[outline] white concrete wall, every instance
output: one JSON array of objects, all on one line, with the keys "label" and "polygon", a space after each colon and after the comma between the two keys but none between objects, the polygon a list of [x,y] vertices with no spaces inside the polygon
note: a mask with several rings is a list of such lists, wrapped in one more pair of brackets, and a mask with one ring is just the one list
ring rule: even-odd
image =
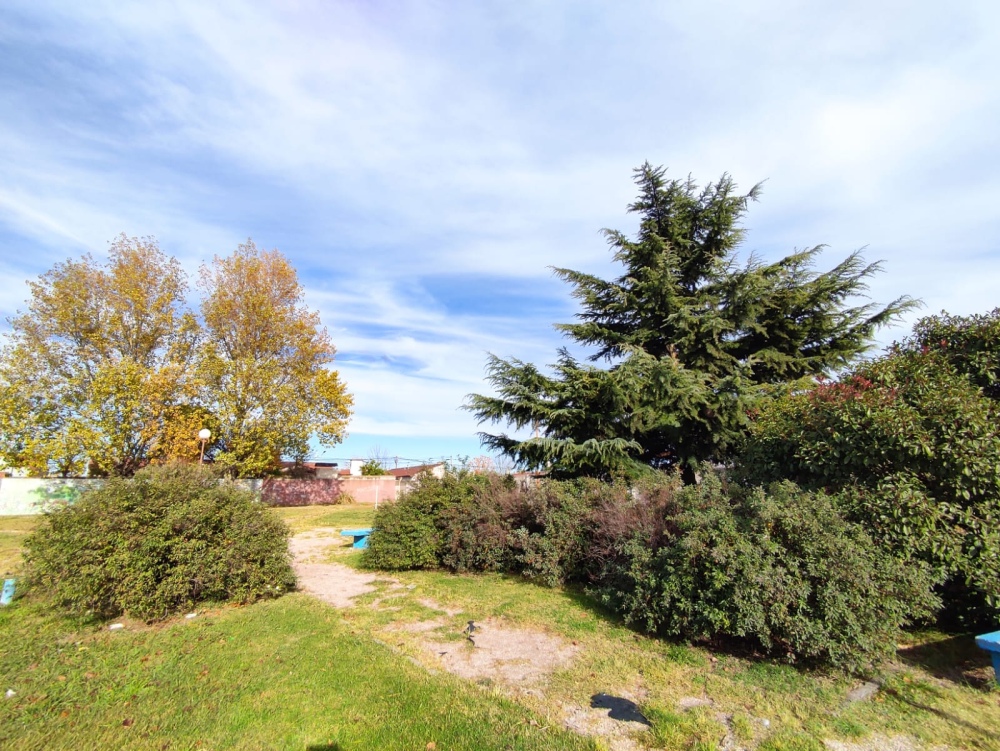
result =
[{"label": "white concrete wall", "polygon": [[0,516],[9,515],[28,515],[42,513],[54,501],[75,499],[83,490],[103,482],[99,479],[86,479],[22,478],[0,477]]},{"label": "white concrete wall", "polygon": [[[89,479],[75,479],[0,477],[0,516],[41,514],[53,501],[64,500],[72,500],[85,490],[99,485],[104,480],[95,478]],[[241,479],[234,481],[236,485],[253,493],[259,501],[261,496],[262,479]]]}]

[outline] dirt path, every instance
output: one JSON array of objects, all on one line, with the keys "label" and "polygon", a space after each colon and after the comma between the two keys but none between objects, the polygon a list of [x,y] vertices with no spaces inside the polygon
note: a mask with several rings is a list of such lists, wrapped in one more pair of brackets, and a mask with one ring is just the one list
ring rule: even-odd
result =
[{"label": "dirt path", "polygon": [[[527,629],[516,629],[492,618],[476,623],[470,639],[441,641],[440,629],[449,625],[449,619],[462,614],[428,599],[417,599],[421,605],[448,615],[428,620],[395,624],[389,627],[388,632],[408,632],[416,641],[424,663],[430,668],[442,669],[480,684],[500,686],[511,694],[542,698],[547,677],[554,671],[568,666],[579,652],[579,648],[553,635]],[[382,575],[364,573],[329,560],[331,548],[342,546],[344,542],[336,528],[316,528],[294,536],[290,542],[294,569],[298,577],[300,589],[337,608],[356,607],[355,597],[377,591],[374,582],[389,583],[391,589],[404,589],[402,584]],[[645,724],[634,721],[619,721],[609,717],[609,708],[591,701],[591,705],[562,705],[562,725],[584,735],[601,736],[611,751],[637,751],[639,746],[630,735],[646,728]]]},{"label": "dirt path", "polygon": [[289,547],[293,557],[293,568],[298,578],[299,588],[325,602],[339,608],[352,607],[354,598],[375,591],[374,582],[378,577],[373,574],[362,573],[341,564],[326,561],[328,550],[341,542],[338,529],[321,527],[292,537]]},{"label": "dirt path", "polygon": [[[475,623],[470,639],[441,641],[440,633],[459,612],[425,599],[418,599],[419,604],[448,616],[421,621],[398,623],[388,627],[387,632],[405,632],[414,637],[428,667],[439,668],[480,684],[502,686],[512,695],[543,697],[546,678],[555,670],[566,667],[578,656],[579,648],[555,636],[538,631],[512,628],[501,621],[490,619]],[[331,549],[345,545],[339,529],[321,527],[293,536],[290,542],[293,564],[301,590],[337,608],[356,607],[355,597],[377,591],[376,582],[389,583],[390,589],[404,590],[402,583],[382,575],[365,573],[329,560]],[[591,698],[590,705],[560,703],[561,725],[583,735],[600,737],[609,751],[638,751],[641,747],[635,736],[648,729],[648,725],[638,712],[639,695],[619,697],[600,694]],[[831,751],[915,751],[916,746],[905,735],[891,738],[876,737],[857,743],[827,740],[824,745]],[[737,749],[742,748],[728,733],[722,748]],[[679,711],[688,710],[683,699]],[[695,700],[694,706],[702,706],[703,701]]]}]

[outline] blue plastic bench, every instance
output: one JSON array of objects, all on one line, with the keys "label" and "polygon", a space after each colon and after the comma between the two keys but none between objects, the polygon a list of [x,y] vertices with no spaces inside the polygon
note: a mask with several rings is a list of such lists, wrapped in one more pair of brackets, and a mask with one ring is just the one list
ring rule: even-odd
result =
[{"label": "blue plastic bench", "polygon": [[1000,631],[994,632],[976,637],[976,645],[982,649],[990,653],[995,673],[996,680],[1000,685]]},{"label": "blue plastic bench", "polygon": [[15,590],[15,579],[5,579],[3,585],[2,592],[0,592],[0,605],[6,605],[10,604],[13,598]]},{"label": "blue plastic bench", "polygon": [[356,529],[343,529],[340,535],[353,537],[352,548],[366,549],[368,546],[368,539],[372,531],[372,528],[360,528]]}]

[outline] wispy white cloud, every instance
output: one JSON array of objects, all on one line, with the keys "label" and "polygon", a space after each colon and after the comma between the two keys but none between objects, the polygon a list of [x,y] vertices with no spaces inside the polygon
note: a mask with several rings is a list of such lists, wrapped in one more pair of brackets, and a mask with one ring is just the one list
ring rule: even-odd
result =
[{"label": "wispy white cloud", "polygon": [[[248,236],[288,254],[341,349],[340,369],[357,397],[355,435],[468,438],[476,426],[458,407],[467,392],[481,389],[486,350],[548,363],[561,341],[550,325],[573,314],[567,290],[551,280],[550,265],[614,274],[600,227],[635,228],[624,208],[634,195],[628,171],[646,159],[707,182],[727,170],[745,187],[767,178],[763,201],[750,211],[748,247],[772,257],[806,245],[829,243],[826,266],[861,246],[887,263],[871,289],[877,301],[908,293],[925,299],[929,310],[982,311],[997,304],[990,281],[999,273],[998,156],[1000,9],[973,0],[951,4],[852,1],[823,7],[787,0],[660,3],[361,3],[304,1],[289,3],[8,3],[0,41],[8,53],[0,58],[0,170],[0,237],[4,250],[0,274],[31,277],[68,255],[102,250],[115,234],[154,235],[191,270],[214,254],[225,254]],[[0,283],[0,310],[10,313],[25,296]]]}]

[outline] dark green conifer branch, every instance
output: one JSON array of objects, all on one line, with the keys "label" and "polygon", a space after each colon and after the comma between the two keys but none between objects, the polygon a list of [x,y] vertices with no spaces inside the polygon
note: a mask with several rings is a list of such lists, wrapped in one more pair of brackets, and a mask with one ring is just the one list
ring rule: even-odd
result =
[{"label": "dark green conifer branch", "polygon": [[721,461],[746,428],[746,414],[762,387],[841,369],[870,348],[875,330],[892,322],[918,303],[905,296],[882,308],[873,303],[850,305],[868,290],[867,280],[880,270],[880,263],[866,263],[859,250],[825,273],[813,271],[823,245],[800,250],[774,263],[765,263],[752,254],[742,265],[736,255],[745,235],[741,222],[750,202],[759,199],[760,185],[741,195],[729,174],[699,190],[693,179],[667,180],[665,168],[645,164],[634,172],[640,196],[628,208],[642,217],[635,239],[609,228],[603,232],[624,273],[612,281],[569,269],[553,270],[570,285],[582,308],[575,323],[556,324],[572,340],[597,349],[589,360],[607,362],[607,368],[580,364],[562,350],[550,376],[543,375],[534,365],[490,356],[486,377],[497,396],[471,395],[467,407],[484,423],[505,424],[517,431],[532,430],[529,439],[481,433],[484,446],[505,453],[522,466],[566,476],[635,473],[647,468],[683,467],[690,478],[701,461]]}]

